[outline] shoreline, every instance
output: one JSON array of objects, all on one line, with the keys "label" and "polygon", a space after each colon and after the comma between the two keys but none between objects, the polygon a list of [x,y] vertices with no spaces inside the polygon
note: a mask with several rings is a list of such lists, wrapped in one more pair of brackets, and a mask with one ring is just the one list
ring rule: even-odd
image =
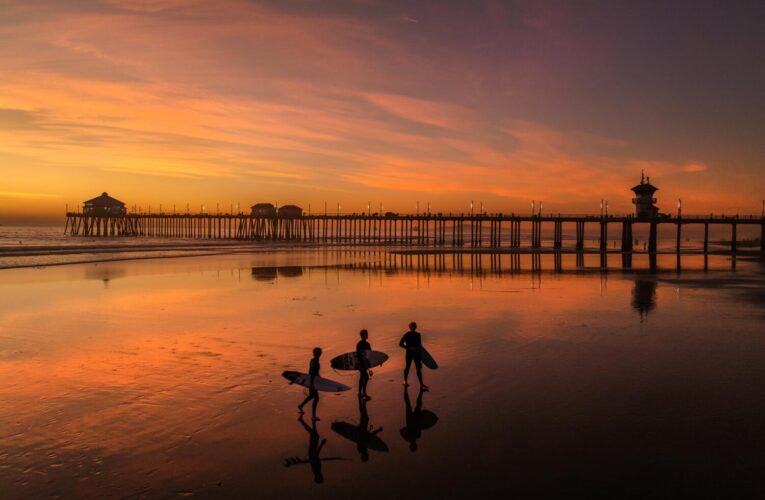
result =
[{"label": "shoreline", "polygon": [[[179,252],[171,254],[142,253],[147,249],[132,251],[127,250],[119,251],[103,252],[103,257],[98,257],[99,252],[73,252],[69,254],[38,254],[24,255],[20,257],[40,258],[49,255],[84,255],[93,253],[93,257],[80,260],[3,264],[0,256],[0,273],[4,270],[56,267],[83,264],[187,258],[257,254],[272,254],[296,252],[308,250],[328,250],[341,251],[349,253],[359,252],[362,248],[345,245],[331,246],[313,245],[270,245],[245,247],[235,246],[228,248],[154,248],[154,252]],[[400,250],[375,247],[367,247],[369,253],[386,253],[390,255],[406,256],[457,255],[490,256],[513,255],[599,255],[603,253],[598,250],[586,250],[582,251],[543,249],[518,249],[509,251],[485,250],[432,250],[424,249]],[[654,254],[657,258],[675,257],[730,257],[733,262],[737,260],[744,262],[765,264],[765,258],[757,254],[747,254],[740,252],[735,255],[724,252],[685,252],[661,251]],[[646,273],[679,272],[677,268],[646,269],[603,266],[586,266],[581,268],[567,270],[582,273],[599,273],[616,270],[627,273]],[[636,256],[648,256],[649,252],[632,252]],[[608,255],[614,256],[622,253],[618,251],[609,251]],[[113,255],[123,253],[128,255]]]}]

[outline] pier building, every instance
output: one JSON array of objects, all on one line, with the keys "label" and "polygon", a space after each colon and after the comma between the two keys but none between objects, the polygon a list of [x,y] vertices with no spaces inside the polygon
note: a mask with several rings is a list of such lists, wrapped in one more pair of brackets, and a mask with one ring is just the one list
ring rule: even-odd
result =
[{"label": "pier building", "polygon": [[257,203],[251,207],[251,214],[253,217],[264,218],[274,218],[278,215],[275,206],[270,203]]},{"label": "pier building", "polygon": [[278,217],[282,219],[292,219],[299,218],[303,216],[303,210],[301,207],[294,205],[284,205],[278,209]]},{"label": "pier building", "polygon": [[636,218],[653,218],[659,215],[658,207],[655,204],[657,200],[654,196],[654,194],[658,189],[650,183],[650,177],[646,177],[642,171],[640,183],[631,189],[636,194],[632,201],[635,206],[636,214]]},{"label": "pier building", "polygon": [[108,195],[108,192],[104,192],[99,196],[83,202],[83,213],[90,216],[122,216],[126,214],[126,208],[124,203]]}]

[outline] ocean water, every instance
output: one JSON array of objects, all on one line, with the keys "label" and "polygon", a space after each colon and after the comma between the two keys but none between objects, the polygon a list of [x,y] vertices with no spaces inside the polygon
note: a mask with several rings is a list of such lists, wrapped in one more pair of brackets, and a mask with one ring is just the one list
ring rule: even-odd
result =
[{"label": "ocean water", "polygon": [[2,226],[0,230],[0,268],[35,267],[90,262],[100,262],[152,258],[167,258],[184,256],[207,255],[264,249],[285,248],[277,242],[267,244],[232,240],[215,240],[170,238],[129,237],[92,237],[72,236],[64,234],[63,228],[54,226],[46,227]]},{"label": "ocean water", "polygon": [[[334,498],[351,495],[372,498],[472,498],[489,495],[571,495],[645,497],[762,495],[765,368],[765,271],[760,261],[711,256],[660,257],[655,267],[639,254],[628,271],[610,259],[603,270],[599,255],[555,256],[396,255],[381,250],[351,251],[336,248],[105,262],[0,270],[0,480],[3,498],[78,497]],[[312,347],[323,347],[322,376],[356,387],[358,375],[331,369],[330,358],[354,349],[361,328],[369,329],[371,346],[390,355],[388,362],[372,371],[368,403],[361,405],[354,391],[321,395],[315,426],[309,413],[300,421],[296,407],[306,392],[281,377],[282,370],[307,370]],[[412,372],[408,389],[402,386],[403,353],[397,343],[411,320],[417,321],[426,345],[441,367],[423,372],[429,391],[422,393]]]}]

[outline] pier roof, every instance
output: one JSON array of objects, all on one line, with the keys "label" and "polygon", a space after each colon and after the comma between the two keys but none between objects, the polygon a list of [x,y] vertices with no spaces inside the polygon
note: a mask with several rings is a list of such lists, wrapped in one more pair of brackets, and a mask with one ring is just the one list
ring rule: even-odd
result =
[{"label": "pier roof", "polygon": [[637,185],[630,189],[637,194],[652,194],[659,189],[648,182],[646,182]]},{"label": "pier roof", "polygon": [[113,206],[117,205],[121,206],[125,206],[125,203],[118,200],[110,196],[109,196],[107,192],[103,192],[101,195],[92,199],[85,201],[84,204],[92,205],[105,206]]}]

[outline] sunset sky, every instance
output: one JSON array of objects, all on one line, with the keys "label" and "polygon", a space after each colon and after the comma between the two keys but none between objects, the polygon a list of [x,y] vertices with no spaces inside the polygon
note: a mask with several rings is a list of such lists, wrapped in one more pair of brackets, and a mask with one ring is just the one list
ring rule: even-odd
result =
[{"label": "sunset sky", "polygon": [[687,213],[760,213],[765,190],[765,2],[657,2],[435,1],[409,2],[362,0],[342,2],[214,0],[0,0],[0,223],[56,221],[64,210],[105,191],[127,203],[148,209],[206,205],[208,211],[259,202],[296,203],[315,212],[340,203],[344,212],[380,209],[411,212],[430,201],[434,211],[468,211],[471,200],[485,203],[487,212],[528,211],[532,200],[543,200],[545,212],[594,213],[604,197],[614,212],[630,211],[631,191],[643,168],[657,186],[660,210],[673,212],[680,197]]}]

